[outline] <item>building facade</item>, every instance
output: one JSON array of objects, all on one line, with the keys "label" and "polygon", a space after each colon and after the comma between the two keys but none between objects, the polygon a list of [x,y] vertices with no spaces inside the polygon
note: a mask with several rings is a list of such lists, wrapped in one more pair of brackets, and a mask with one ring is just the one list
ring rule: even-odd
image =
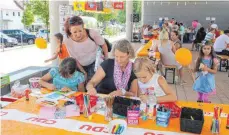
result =
[{"label": "building facade", "polygon": [[0,6],[0,29],[23,29],[24,27],[23,23],[21,22],[23,14],[23,11],[19,8],[17,6],[12,0],[10,3],[10,1],[6,3],[3,3],[3,1],[1,1]]},{"label": "building facade", "polygon": [[191,26],[191,22],[194,20],[198,20],[205,28],[209,26],[208,25],[213,19],[220,29],[227,29],[229,26],[229,1],[191,1],[187,2],[183,1],[162,1],[164,2],[158,1],[150,1],[144,0],[143,3],[142,18],[143,24],[148,24],[152,25],[155,23],[159,22],[159,18],[169,18],[167,19],[175,18],[177,21],[182,22],[187,26]]}]

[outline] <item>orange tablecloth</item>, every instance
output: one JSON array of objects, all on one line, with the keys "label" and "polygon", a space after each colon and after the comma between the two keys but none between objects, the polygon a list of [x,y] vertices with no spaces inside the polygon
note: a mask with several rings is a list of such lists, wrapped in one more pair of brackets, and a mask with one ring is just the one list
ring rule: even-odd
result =
[{"label": "orange tablecloth", "polygon": [[[43,126],[35,125],[21,122],[12,120],[1,120],[1,125],[2,135],[41,135],[39,134],[46,135],[73,135],[77,134],[78,135],[83,133],[80,133],[72,132],[61,129],[55,128],[51,128]],[[171,119],[168,127],[167,128],[159,127],[157,126],[155,121],[150,120],[144,121],[140,120],[140,124],[137,126],[129,126],[131,127],[142,128],[148,130],[146,129],[152,130],[163,131],[180,132],[180,122],[179,118],[175,118]],[[23,112],[35,114],[38,114],[39,110],[39,107],[35,104],[36,98],[31,96],[29,101],[25,101],[25,99],[23,98],[11,104],[4,108],[5,109],[16,109]],[[204,110],[206,112],[213,112],[213,109],[216,104],[204,104],[206,103],[201,104],[201,105],[195,102],[187,102],[179,101],[178,100],[177,105],[181,107],[183,106],[187,107],[200,108]],[[89,120],[81,115],[80,117],[71,117],[71,120],[72,119],[84,122],[90,122],[103,124],[107,124],[109,122],[104,121],[104,115],[94,114],[92,120]],[[210,130],[211,122],[213,117],[209,117],[205,116],[205,120],[202,132],[203,135],[211,135]],[[221,126],[220,130],[222,135],[229,135],[229,130],[226,129],[226,118],[222,118],[221,121]],[[217,106],[223,107],[223,113],[229,113],[229,105],[217,104]]]},{"label": "orange tablecloth", "polygon": [[137,57],[147,57],[148,55],[148,48],[149,50],[152,45],[152,40],[149,41],[149,42],[140,48],[139,49],[137,53]]}]

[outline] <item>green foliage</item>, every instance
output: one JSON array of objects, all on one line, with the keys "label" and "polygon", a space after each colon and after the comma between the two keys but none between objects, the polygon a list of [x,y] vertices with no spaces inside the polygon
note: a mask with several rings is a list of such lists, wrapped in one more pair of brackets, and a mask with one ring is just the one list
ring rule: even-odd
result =
[{"label": "green foliage", "polygon": [[31,7],[27,6],[29,7],[25,7],[27,8],[25,9],[23,15],[22,20],[21,20],[24,25],[26,26],[30,26],[34,21],[34,16],[32,12]]},{"label": "green foliage", "polygon": [[124,24],[126,21],[126,9],[122,10],[119,10],[117,15],[116,19],[119,23]]},{"label": "green foliage", "polygon": [[[31,7],[33,14],[37,16],[45,23],[47,29],[48,31],[49,25],[49,1],[45,0],[29,0],[27,4],[28,7]],[[47,38],[49,42],[49,37],[47,32]]]},{"label": "green foliage", "polygon": [[113,33],[112,28],[107,27],[105,28],[105,32],[108,36],[109,34],[109,37],[113,35]]},{"label": "green foliage", "polygon": [[96,19],[95,15],[96,17],[96,14],[92,12],[82,11],[81,10],[81,15],[84,16],[95,17]]},{"label": "green foliage", "polygon": [[115,13],[103,14],[101,14],[101,13],[97,15],[97,20],[100,22],[104,22],[109,21],[116,18],[116,14]]},{"label": "green foliage", "polygon": [[141,13],[142,1],[140,0],[133,0],[133,13],[135,13],[141,15]]},{"label": "green foliage", "polygon": [[105,33],[110,37],[118,34],[121,32],[120,28],[116,27],[106,27],[105,29]]},{"label": "green foliage", "polygon": [[33,14],[37,16],[42,19],[44,23],[45,23],[48,28],[49,24],[49,1],[43,0],[29,0],[29,3],[28,1],[27,6],[31,7]]}]

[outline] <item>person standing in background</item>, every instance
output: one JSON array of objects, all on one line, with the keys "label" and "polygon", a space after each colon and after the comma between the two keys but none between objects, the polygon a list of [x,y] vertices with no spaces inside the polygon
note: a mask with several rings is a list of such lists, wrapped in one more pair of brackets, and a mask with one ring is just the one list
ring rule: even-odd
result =
[{"label": "person standing in background", "polygon": [[183,40],[185,32],[185,29],[182,22],[181,24],[180,22],[179,33],[181,41],[182,45],[183,44]]},{"label": "person standing in background", "polygon": [[193,52],[195,45],[199,44],[197,43],[203,43],[201,42],[205,39],[206,33],[204,27],[201,27],[198,31],[196,35],[194,42],[193,40],[192,49]]}]

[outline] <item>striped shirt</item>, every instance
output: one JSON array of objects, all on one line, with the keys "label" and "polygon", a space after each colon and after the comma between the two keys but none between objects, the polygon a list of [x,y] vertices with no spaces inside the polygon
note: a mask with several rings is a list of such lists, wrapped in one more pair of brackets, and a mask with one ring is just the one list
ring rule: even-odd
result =
[{"label": "striped shirt", "polygon": [[215,34],[210,32],[209,31],[206,35],[204,40],[203,43],[207,43],[205,42],[210,41],[214,39],[215,39]]}]

